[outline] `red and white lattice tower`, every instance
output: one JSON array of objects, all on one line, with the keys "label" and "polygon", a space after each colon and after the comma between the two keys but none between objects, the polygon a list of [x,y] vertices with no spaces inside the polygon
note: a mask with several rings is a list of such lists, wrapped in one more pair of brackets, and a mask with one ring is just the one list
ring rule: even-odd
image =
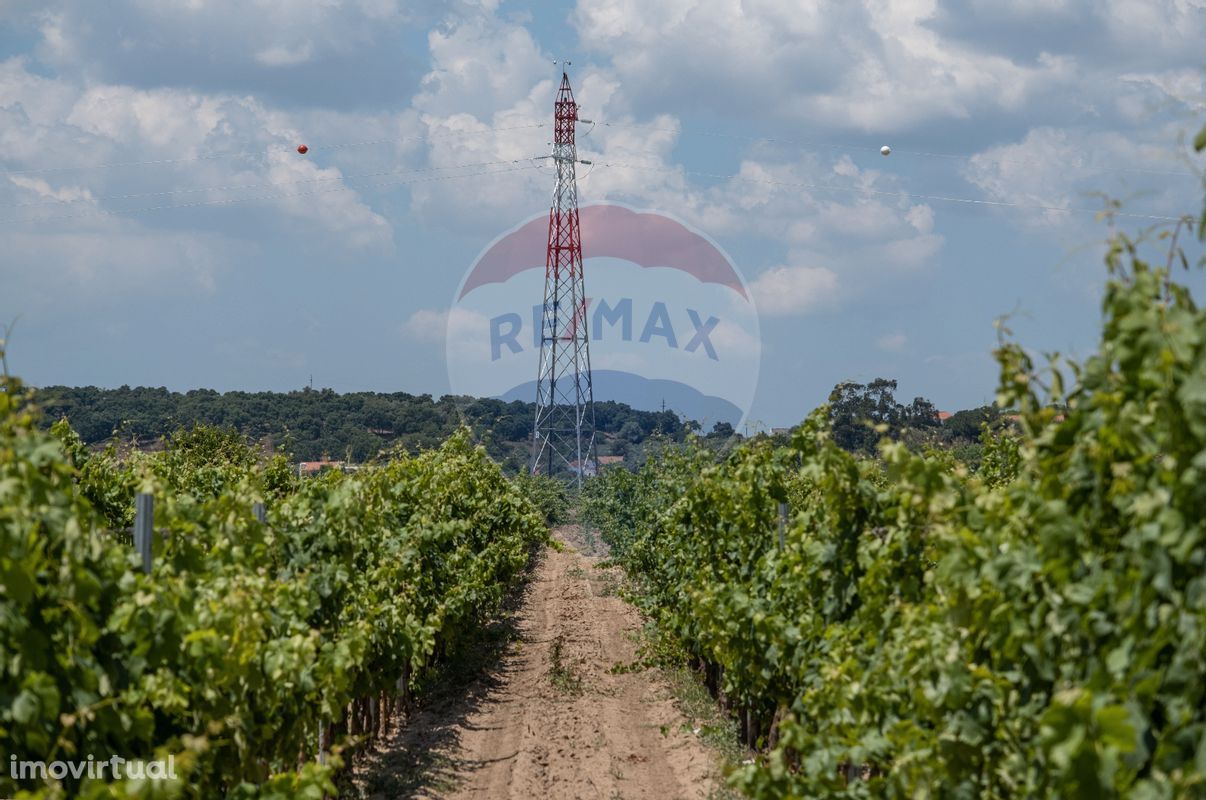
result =
[{"label": "red and white lattice tower", "polygon": [[540,355],[531,469],[533,474],[566,475],[574,478],[580,487],[583,475],[593,474],[596,468],[595,421],[587,323],[587,313],[576,182],[576,159],[575,129],[579,112],[565,71],[555,100],[555,135],[551,157],[557,174],[550,208]]}]

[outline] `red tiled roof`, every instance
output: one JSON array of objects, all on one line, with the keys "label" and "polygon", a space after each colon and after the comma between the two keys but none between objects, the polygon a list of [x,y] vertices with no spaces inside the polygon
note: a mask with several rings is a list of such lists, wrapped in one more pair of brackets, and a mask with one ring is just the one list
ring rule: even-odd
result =
[{"label": "red tiled roof", "polygon": [[340,461],[332,461],[328,459],[318,461],[300,462],[298,465],[299,471],[305,474],[311,474],[319,472],[324,468],[337,468],[342,467],[344,462]]}]

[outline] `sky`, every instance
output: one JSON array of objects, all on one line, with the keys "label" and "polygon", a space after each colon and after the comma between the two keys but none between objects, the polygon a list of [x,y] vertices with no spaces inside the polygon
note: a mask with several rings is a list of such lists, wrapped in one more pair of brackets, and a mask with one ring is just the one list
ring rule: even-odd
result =
[{"label": "sky", "polygon": [[[1203,208],[1202,162],[1188,146],[1206,118],[1206,0],[582,0],[571,2],[344,0],[0,0],[0,322],[15,323],[8,343],[9,369],[33,385],[165,386],[171,389],[288,390],[306,386],[440,395],[449,391],[444,325],[465,272],[490,241],[548,207],[552,173],[535,158],[548,153],[554,91],[565,59],[588,131],[580,125],[580,201],[657,210],[710,237],[744,275],[758,311],[762,355],[748,420],[774,427],[798,422],[840,381],[897,378],[904,401],[921,394],[949,411],[992,401],[997,381],[994,321],[1006,314],[1013,336],[1037,353],[1091,354],[1099,329],[1106,223],[1093,213],[1110,196],[1123,204],[1115,227],[1136,234]],[[1202,276],[1185,276],[1201,296]]]}]

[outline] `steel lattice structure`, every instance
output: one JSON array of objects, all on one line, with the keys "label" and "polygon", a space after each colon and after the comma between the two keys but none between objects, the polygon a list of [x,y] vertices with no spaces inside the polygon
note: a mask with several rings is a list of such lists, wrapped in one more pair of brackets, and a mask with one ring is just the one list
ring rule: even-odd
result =
[{"label": "steel lattice structure", "polygon": [[595,420],[589,349],[587,313],[576,182],[576,156],[575,133],[578,110],[567,75],[564,71],[555,104],[555,135],[551,157],[556,169],[556,183],[550,207],[539,369],[531,467],[533,474],[570,474],[580,486],[582,476],[596,471]]}]

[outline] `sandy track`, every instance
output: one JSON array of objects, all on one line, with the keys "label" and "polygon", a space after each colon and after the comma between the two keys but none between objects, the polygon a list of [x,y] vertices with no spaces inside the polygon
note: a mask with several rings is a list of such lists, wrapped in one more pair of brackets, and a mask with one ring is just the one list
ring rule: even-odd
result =
[{"label": "sandy track", "polygon": [[633,662],[636,648],[633,633],[641,626],[638,613],[612,592],[619,575],[595,568],[599,558],[578,551],[589,550],[578,529],[566,526],[554,534],[567,545],[562,552],[547,550],[512,621],[513,635],[494,666],[458,692],[413,716],[383,744],[367,767],[370,772],[405,772],[393,781],[372,780],[369,795],[375,797],[415,796],[453,798],[706,798],[715,786],[715,758],[687,727],[656,670],[612,673],[613,664]]}]

